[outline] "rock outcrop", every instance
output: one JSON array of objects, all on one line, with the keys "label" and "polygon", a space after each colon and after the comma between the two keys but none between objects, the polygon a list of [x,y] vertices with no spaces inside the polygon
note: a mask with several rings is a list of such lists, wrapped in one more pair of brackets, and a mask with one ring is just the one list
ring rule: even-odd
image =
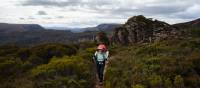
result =
[{"label": "rock outcrop", "polygon": [[143,43],[152,42],[158,40],[169,38],[176,38],[181,34],[180,30],[174,27],[167,23],[161,21],[155,20],[150,19],[152,18],[145,18],[144,16],[140,15],[139,16],[135,16],[129,19],[125,24],[120,27],[116,28],[114,32],[113,33],[111,40],[112,42],[121,44],[138,43]]}]

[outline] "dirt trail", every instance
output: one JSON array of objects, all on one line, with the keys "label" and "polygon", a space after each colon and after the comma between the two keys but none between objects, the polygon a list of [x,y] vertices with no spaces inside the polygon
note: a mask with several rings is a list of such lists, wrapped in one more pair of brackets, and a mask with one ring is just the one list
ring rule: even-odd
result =
[{"label": "dirt trail", "polygon": [[[112,62],[111,61],[114,57],[112,55],[110,58],[109,56],[108,63],[105,64],[104,72],[104,76],[105,76],[105,72],[106,74],[108,64]],[[105,85],[99,85],[97,74],[96,75],[96,79],[97,77],[95,88],[105,88],[103,86]]]}]

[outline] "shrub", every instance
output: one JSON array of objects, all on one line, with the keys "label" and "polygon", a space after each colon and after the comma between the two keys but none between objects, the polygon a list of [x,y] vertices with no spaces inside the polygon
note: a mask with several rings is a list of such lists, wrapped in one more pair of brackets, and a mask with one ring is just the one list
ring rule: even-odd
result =
[{"label": "shrub", "polygon": [[29,56],[29,60],[31,63],[32,61],[34,65],[45,64],[47,64],[50,60],[51,58],[55,56],[57,57],[61,57],[65,55],[71,56],[76,54],[77,53],[77,49],[75,47],[71,47],[67,45],[55,44],[49,44],[45,45],[42,45],[31,48],[32,53],[30,57]]},{"label": "shrub", "polygon": [[149,81],[152,88],[161,87],[162,85],[162,80],[161,76],[157,75],[153,75],[149,77]]},{"label": "shrub", "polygon": [[131,88],[146,88],[144,86],[140,84],[136,84],[136,85]]},{"label": "shrub", "polygon": [[176,75],[178,76],[175,76],[174,81],[174,86],[178,88],[184,88],[184,83],[183,79],[180,75]]},{"label": "shrub", "polygon": [[[90,87],[94,86],[94,83],[91,81],[94,80],[94,76],[92,68],[92,63],[88,62],[88,61],[83,59],[83,58],[78,56],[74,56],[70,57],[67,56],[60,59],[56,58],[52,59],[48,64],[41,65],[31,71],[32,75],[32,78],[35,80],[36,86],[40,86],[55,87],[61,87],[63,86],[70,87],[74,88],[82,86],[87,87],[87,88]],[[39,81],[40,80],[42,81]]]}]

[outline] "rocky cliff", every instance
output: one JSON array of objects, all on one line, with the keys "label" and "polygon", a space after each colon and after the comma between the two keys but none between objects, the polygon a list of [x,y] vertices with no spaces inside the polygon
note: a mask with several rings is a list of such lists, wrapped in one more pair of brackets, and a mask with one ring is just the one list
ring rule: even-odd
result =
[{"label": "rocky cliff", "polygon": [[174,27],[167,23],[161,21],[155,20],[150,19],[152,18],[147,18],[141,15],[137,15],[139,16],[135,16],[129,19],[128,20],[125,24],[115,29],[111,38],[111,41],[115,43],[124,44],[137,43],[141,43],[152,42],[158,40],[169,38],[177,38],[180,34],[181,36],[181,31],[177,28]]}]

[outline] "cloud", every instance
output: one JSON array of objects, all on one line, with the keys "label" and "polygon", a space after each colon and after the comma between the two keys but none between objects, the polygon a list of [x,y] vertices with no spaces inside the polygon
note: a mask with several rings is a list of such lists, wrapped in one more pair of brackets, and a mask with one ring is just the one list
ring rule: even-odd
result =
[{"label": "cloud", "polygon": [[182,19],[194,19],[195,17],[195,19],[199,17],[200,11],[200,5],[198,4],[196,4],[192,6],[181,12],[175,14],[176,16]]},{"label": "cloud", "polygon": [[29,16],[28,19],[32,20],[37,19],[31,16]]},{"label": "cloud", "polygon": [[42,19],[46,19],[49,20],[53,18],[49,17],[45,17]]},{"label": "cloud", "polygon": [[21,20],[25,20],[25,18],[21,18],[23,17],[19,18]]},{"label": "cloud", "polygon": [[59,18],[60,19],[65,17],[63,16],[58,16],[55,18]]},{"label": "cloud", "polygon": [[101,13],[108,14],[114,14],[112,15],[118,14],[126,16],[128,15],[128,16],[132,14],[135,15],[135,14],[154,15],[164,15],[169,16],[167,15],[172,15],[175,13],[179,13],[184,11],[189,8],[195,4],[200,4],[200,1],[198,0],[142,0],[144,1],[138,0],[58,0],[27,0],[21,3],[24,6],[35,6],[54,7],[66,9],[73,11],[80,11],[82,7],[83,8],[92,11],[95,13],[103,14]]},{"label": "cloud", "polygon": [[[109,4],[109,2],[105,0],[95,0],[97,1],[89,0],[85,1],[87,0],[59,0],[61,1],[55,0],[27,0],[24,2],[22,2],[22,5],[25,6],[46,6],[61,7],[73,6],[77,6],[92,5],[100,5]],[[104,2],[105,1],[107,2]]]},{"label": "cloud", "polygon": [[48,14],[44,11],[38,11],[37,15],[46,15]]},{"label": "cloud", "polygon": [[[21,9],[17,18],[22,17],[21,15],[28,16],[32,16],[35,18],[34,22],[49,23],[61,23],[59,24],[66,23],[74,26],[77,25],[93,25],[101,23],[115,22],[116,23],[125,22],[128,18],[136,15],[140,15],[140,14],[145,16],[150,17],[172,23],[175,23],[188,20],[189,19],[194,19],[199,18],[200,10],[200,0],[20,0],[16,6],[12,6],[14,7],[23,9],[23,12]],[[47,16],[52,18],[50,19],[47,18],[45,19],[42,18],[41,15],[49,15]],[[4,13],[7,14],[6,11],[0,11],[2,12],[0,15]],[[7,10],[11,13],[15,11]],[[38,11],[36,15],[35,11]],[[4,6],[3,6],[1,7],[8,8]],[[4,17],[4,15],[1,16]]]}]

